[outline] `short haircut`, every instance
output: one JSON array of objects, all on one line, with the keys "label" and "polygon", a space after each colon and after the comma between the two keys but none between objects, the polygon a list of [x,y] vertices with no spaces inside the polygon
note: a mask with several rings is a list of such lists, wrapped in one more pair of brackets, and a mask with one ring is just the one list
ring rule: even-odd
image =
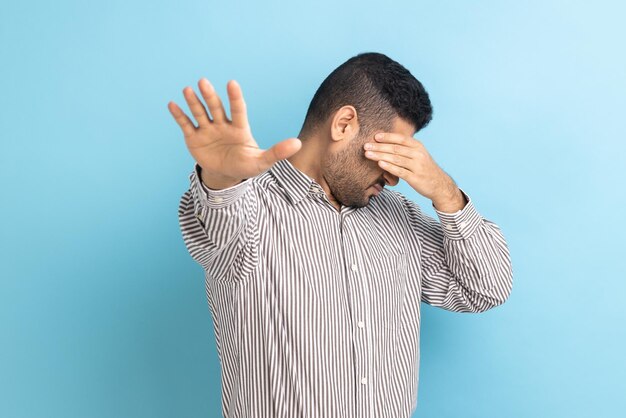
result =
[{"label": "short haircut", "polygon": [[368,135],[378,128],[387,131],[393,127],[393,120],[398,116],[412,124],[417,132],[427,125],[432,117],[432,108],[428,94],[421,83],[403,66],[382,53],[364,52],[352,57],[331,72],[321,84],[311,101],[300,134],[305,137],[312,134],[319,128],[340,108],[345,105],[353,105],[357,112],[361,135]]}]

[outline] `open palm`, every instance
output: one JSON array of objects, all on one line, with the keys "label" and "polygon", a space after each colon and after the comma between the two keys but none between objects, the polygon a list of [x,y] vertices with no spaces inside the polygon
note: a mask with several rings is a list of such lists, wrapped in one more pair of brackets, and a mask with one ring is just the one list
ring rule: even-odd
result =
[{"label": "open palm", "polygon": [[197,127],[174,101],[168,102],[168,108],[182,130],[187,148],[207,178],[213,178],[217,181],[235,183],[262,173],[279,160],[288,158],[300,149],[301,143],[298,138],[290,138],[276,144],[267,150],[260,149],[251,132],[247,116],[246,106],[240,86],[235,80],[230,80],[227,85],[232,121],[227,118],[222,102],[212,85],[205,77],[198,82],[200,91],[208,106],[212,119],[191,87],[184,87],[183,94],[198,125]]}]

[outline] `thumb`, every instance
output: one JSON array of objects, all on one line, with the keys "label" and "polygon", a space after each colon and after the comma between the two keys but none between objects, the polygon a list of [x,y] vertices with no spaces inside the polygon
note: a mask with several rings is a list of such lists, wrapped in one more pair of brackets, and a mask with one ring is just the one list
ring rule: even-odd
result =
[{"label": "thumb", "polygon": [[276,144],[261,154],[261,160],[265,170],[270,167],[276,162],[290,157],[296,153],[301,149],[302,143],[300,139],[296,137],[287,139]]}]

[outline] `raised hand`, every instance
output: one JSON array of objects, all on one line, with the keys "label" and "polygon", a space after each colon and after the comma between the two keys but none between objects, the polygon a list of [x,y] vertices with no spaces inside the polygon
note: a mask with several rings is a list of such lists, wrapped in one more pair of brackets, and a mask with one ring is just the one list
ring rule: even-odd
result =
[{"label": "raised hand", "polygon": [[399,133],[389,132],[379,132],[374,137],[375,141],[364,143],[365,156],[374,161],[378,161],[378,165],[384,170],[406,181],[415,191],[432,200],[436,209],[449,213],[453,213],[464,208],[467,201],[454,181],[434,160],[425,147],[422,142],[413,137],[408,137]]},{"label": "raised hand", "polygon": [[248,121],[246,106],[240,86],[235,80],[230,80],[227,85],[232,121],[227,118],[222,102],[212,85],[205,77],[198,82],[199,89],[209,109],[211,117],[191,87],[184,87],[183,94],[194,117],[198,124],[197,128],[190,118],[172,101],[168,102],[168,109],[182,130],[187,148],[202,170],[202,180],[211,188],[224,188],[238,183],[242,180],[258,175],[268,169],[277,161],[288,158],[301,149],[301,141],[297,138],[289,138],[274,145],[267,150],[261,150],[252,135]]}]

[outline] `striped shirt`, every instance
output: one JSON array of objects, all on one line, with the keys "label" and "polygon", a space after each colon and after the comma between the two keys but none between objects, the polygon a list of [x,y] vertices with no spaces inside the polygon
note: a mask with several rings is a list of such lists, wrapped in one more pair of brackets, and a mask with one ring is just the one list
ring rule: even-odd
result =
[{"label": "striped shirt", "polygon": [[333,206],[320,185],[286,160],[281,160],[263,173],[223,190],[210,190],[201,181],[199,164],[189,176],[190,186],[179,202],[179,221],[184,242],[192,258],[204,268],[206,289],[221,367],[222,409],[225,418],[409,417],[416,407],[419,376],[420,301],[455,312],[482,312],[504,303],[512,289],[512,268],[508,248],[499,226],[479,215],[468,195],[461,189],[468,202],[463,209],[451,214],[435,210],[440,222],[422,212],[418,205],[395,191],[385,188],[364,207],[341,206],[340,212]]}]

